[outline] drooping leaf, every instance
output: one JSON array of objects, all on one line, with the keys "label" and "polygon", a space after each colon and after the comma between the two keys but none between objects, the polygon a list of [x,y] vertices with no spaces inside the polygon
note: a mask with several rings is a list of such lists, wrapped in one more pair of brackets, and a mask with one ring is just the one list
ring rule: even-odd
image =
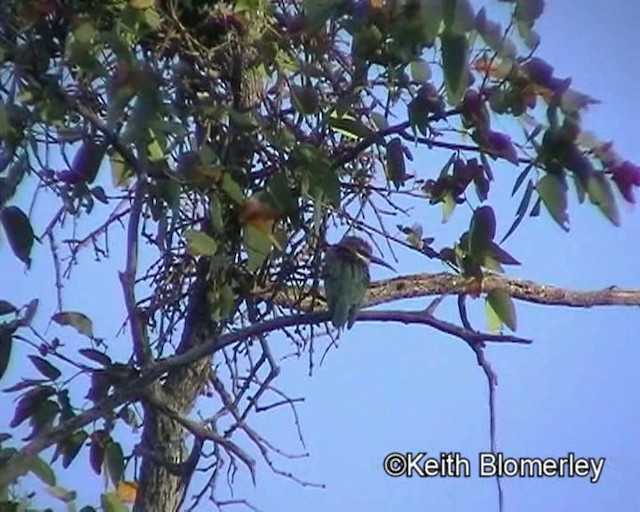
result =
[{"label": "drooping leaf", "polygon": [[125,467],[124,464],[124,456],[122,448],[120,444],[114,441],[112,441],[106,446],[105,455],[107,469],[110,479],[114,486],[123,480]]},{"label": "drooping leaf", "polygon": [[616,226],[620,226],[620,218],[612,187],[610,183],[602,172],[594,172],[589,178],[587,186],[587,192],[590,200],[593,204],[597,205],[601,212]]},{"label": "drooping leaf", "polygon": [[396,137],[387,143],[386,160],[386,165],[387,177],[394,185],[397,191],[405,183],[406,177],[406,169],[404,157],[404,147],[400,138]]},{"label": "drooping leaf", "polygon": [[455,34],[445,31],[440,37],[442,45],[443,72],[444,74],[448,100],[451,105],[457,106],[462,99],[469,83],[469,45],[466,35],[462,34]]},{"label": "drooping leaf", "polygon": [[106,493],[101,496],[101,504],[104,512],[129,512],[129,510],[125,504],[121,500],[118,495],[115,491],[111,491]]},{"label": "drooping leaf", "polygon": [[50,486],[56,486],[56,477],[51,466],[40,457],[36,457],[30,464],[30,468],[31,472],[35,474],[42,482]]},{"label": "drooping leaf", "polygon": [[0,381],[6,373],[11,356],[12,347],[13,341],[12,331],[7,328],[4,324],[0,324]]},{"label": "drooping leaf", "polygon": [[516,217],[513,223],[508,230],[499,243],[502,243],[509,238],[519,225],[522,221],[525,215],[530,203],[535,187],[533,183],[533,180],[529,180],[526,188],[516,213]]},{"label": "drooping leaf", "polygon": [[52,321],[62,326],[71,326],[79,333],[88,337],[93,338],[92,321],[87,316],[82,313],[74,311],[58,312],[52,316]]},{"label": "drooping leaf", "polygon": [[558,178],[552,174],[546,174],[537,183],[536,188],[541,198],[552,217],[560,227],[566,231],[569,229],[569,218],[567,209],[568,205],[567,196],[567,186]]},{"label": "drooping leaf", "polygon": [[509,294],[503,290],[491,290],[487,295],[487,302],[500,320],[510,329],[515,332],[517,327],[516,313],[513,301]]},{"label": "drooping leaf", "polygon": [[242,189],[238,183],[227,173],[222,176],[221,188],[229,198],[238,204],[242,204],[245,199],[245,195]]},{"label": "drooping leaf", "polygon": [[243,241],[248,254],[247,266],[249,271],[253,272],[259,269],[266,260],[271,252],[273,245],[273,241],[270,236],[252,226],[246,226],[243,230]]},{"label": "drooping leaf", "polygon": [[444,196],[443,200],[442,223],[447,223],[451,217],[454,211],[457,204],[454,197],[452,193],[448,193]]},{"label": "drooping leaf", "polygon": [[18,206],[10,206],[2,209],[0,216],[9,244],[16,257],[29,267],[31,263],[31,253],[35,237],[30,221],[24,212]]},{"label": "drooping leaf", "polygon": [[486,252],[489,248],[495,236],[496,230],[496,219],[493,210],[490,206],[486,205],[475,210],[471,220],[469,232],[469,254],[477,261],[482,261]]},{"label": "drooping leaf", "polygon": [[41,374],[50,380],[54,381],[60,377],[61,373],[59,369],[43,358],[38,356],[30,355],[28,356],[32,363]]},{"label": "drooping leaf", "polygon": [[26,327],[30,326],[37,311],[39,303],[39,299],[35,298],[30,301],[24,308],[24,311],[20,320],[20,325]]}]

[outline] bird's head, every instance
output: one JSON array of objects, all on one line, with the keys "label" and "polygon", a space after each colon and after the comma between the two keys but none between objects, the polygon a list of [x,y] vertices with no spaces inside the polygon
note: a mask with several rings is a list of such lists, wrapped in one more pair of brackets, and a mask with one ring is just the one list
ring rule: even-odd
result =
[{"label": "bird's head", "polygon": [[380,258],[379,258],[374,255],[370,244],[364,240],[355,236],[346,236],[337,244],[332,247],[338,250],[338,252],[347,257],[355,258],[369,266],[370,263],[375,263],[395,271],[393,267]]}]

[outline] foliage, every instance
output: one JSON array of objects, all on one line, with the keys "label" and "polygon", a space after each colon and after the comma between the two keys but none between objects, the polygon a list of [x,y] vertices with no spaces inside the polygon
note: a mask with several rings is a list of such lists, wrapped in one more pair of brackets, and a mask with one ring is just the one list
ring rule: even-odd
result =
[{"label": "foliage", "polygon": [[[612,224],[620,224],[619,202],[635,203],[634,188],[640,186],[640,169],[582,127],[581,114],[595,100],[577,90],[548,63],[532,54],[540,41],[534,27],[543,10],[543,0],[510,0],[496,9],[495,20],[468,0],[385,1],[381,0],[236,1],[176,0],[10,0],[0,5],[0,214],[4,247],[28,267],[49,248],[56,264],[50,284],[58,290],[56,310],[42,312],[60,327],[71,327],[87,340],[79,351],[37,331],[33,321],[38,299],[22,306],[0,296],[0,378],[18,343],[33,347],[29,360],[41,377],[22,380],[4,390],[17,397],[11,429],[28,422],[32,430],[24,442],[39,443],[36,453],[55,445],[54,460],[65,469],[82,453],[98,475],[105,471],[114,489],[101,496],[104,510],[124,510],[123,501],[135,501],[138,488],[132,462],[170,468],[146,453],[133,453],[119,443],[125,428],[153,432],[163,414],[196,438],[214,442],[218,460],[226,457],[254,471],[252,459],[234,442],[233,433],[244,431],[264,456],[264,445],[245,422],[279,371],[262,334],[251,339],[248,328],[291,316],[291,310],[322,310],[321,269],[327,238],[349,231],[416,252],[476,284],[474,296],[481,295],[483,277],[519,262],[501,246],[526,218],[545,211],[562,229],[569,230],[570,195],[589,200]],[[128,355],[114,355],[84,312],[64,309],[61,293],[85,253],[92,251],[101,263],[111,258],[110,232],[127,258],[120,276],[126,310]],[[75,501],[74,493],[57,487],[54,469],[42,457],[20,458],[20,442],[3,433],[0,467],[35,473],[65,504]],[[491,209],[495,165],[518,167],[512,195],[521,197],[515,213]],[[516,312],[511,296],[502,289],[486,293],[487,316],[494,330],[516,329]],[[217,348],[214,371],[208,358],[199,377],[186,377],[179,359],[209,339],[233,339],[238,343]],[[468,228],[451,245],[426,236],[424,227],[438,212],[445,223],[455,214],[468,217]],[[207,398],[221,409],[206,426],[189,419],[196,399],[208,382],[214,387]],[[301,320],[295,331],[282,328],[299,352],[307,351],[320,331]],[[23,192],[57,207],[51,218],[37,218],[25,205]],[[167,478],[190,477],[200,455],[194,452]],[[0,489],[6,504],[23,505],[12,480]],[[511,121],[512,134],[495,130],[496,120]],[[512,225],[498,242],[498,216]],[[405,226],[395,220],[410,210]],[[431,158],[443,160],[439,173]]]}]

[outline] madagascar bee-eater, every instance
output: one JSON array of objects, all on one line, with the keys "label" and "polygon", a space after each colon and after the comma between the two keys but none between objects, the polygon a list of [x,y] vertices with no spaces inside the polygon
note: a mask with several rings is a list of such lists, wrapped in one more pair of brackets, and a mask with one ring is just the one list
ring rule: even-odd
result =
[{"label": "madagascar bee-eater", "polygon": [[347,236],[338,243],[329,247],[327,251],[323,272],[326,299],[333,326],[341,329],[346,323],[348,330],[352,327],[357,313],[363,301],[371,280],[369,270],[370,263],[375,263],[386,267],[395,270],[383,260],[373,255],[371,246],[366,241],[354,236]]}]

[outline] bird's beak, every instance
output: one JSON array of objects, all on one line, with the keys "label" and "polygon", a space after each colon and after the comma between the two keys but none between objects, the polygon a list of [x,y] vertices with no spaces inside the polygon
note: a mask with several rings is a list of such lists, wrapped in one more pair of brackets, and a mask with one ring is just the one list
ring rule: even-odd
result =
[{"label": "bird's beak", "polygon": [[395,272],[396,272],[395,268],[390,265],[380,258],[377,257],[371,254],[370,259],[371,263],[375,263],[379,265],[383,266]]}]

